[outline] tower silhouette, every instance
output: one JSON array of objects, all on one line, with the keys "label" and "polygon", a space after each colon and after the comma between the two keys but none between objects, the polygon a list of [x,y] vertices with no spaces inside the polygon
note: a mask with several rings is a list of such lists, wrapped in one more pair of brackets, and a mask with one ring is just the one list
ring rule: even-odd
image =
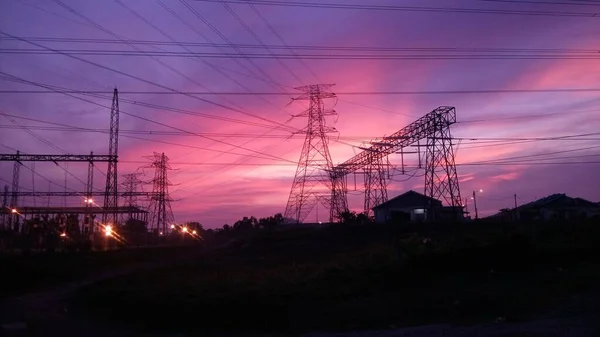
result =
[{"label": "tower silhouette", "polygon": [[305,139],[287,204],[284,216],[289,219],[293,219],[299,223],[305,220],[316,205],[320,203],[329,210],[332,185],[330,175],[333,166],[328,147],[328,133],[337,132],[335,129],[326,125],[326,116],[338,115],[333,109],[325,109],[323,100],[337,96],[329,90],[334,84],[320,85],[310,85],[296,88],[304,93],[293,100],[306,100],[310,103],[308,109],[293,117],[308,117],[307,126],[298,132],[305,134]]}]

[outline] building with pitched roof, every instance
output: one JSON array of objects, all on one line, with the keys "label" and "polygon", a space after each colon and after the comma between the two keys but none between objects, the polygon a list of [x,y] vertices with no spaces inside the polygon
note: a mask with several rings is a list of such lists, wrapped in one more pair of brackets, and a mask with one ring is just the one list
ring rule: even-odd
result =
[{"label": "building with pitched roof", "polygon": [[373,208],[375,221],[379,223],[392,222],[414,222],[436,220],[453,220],[464,217],[462,208],[457,209],[449,206],[443,206],[441,201],[424,195],[420,193],[410,190],[383,203]]},{"label": "building with pitched roof", "polygon": [[564,220],[571,219],[588,219],[594,217],[600,217],[600,204],[576,197],[570,197],[565,194],[554,194],[520,206],[515,209],[506,209],[490,217],[490,219],[499,219],[508,221],[517,219],[526,221],[530,220],[537,221]]}]

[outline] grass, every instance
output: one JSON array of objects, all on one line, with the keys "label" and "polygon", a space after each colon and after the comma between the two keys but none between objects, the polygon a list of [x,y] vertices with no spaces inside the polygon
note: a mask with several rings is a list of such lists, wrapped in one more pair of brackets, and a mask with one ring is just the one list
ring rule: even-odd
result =
[{"label": "grass", "polygon": [[82,280],[89,277],[142,263],[174,258],[187,255],[198,250],[198,247],[162,247],[158,248],[145,248],[98,252],[77,253],[57,252],[53,253],[35,254],[25,256],[18,254],[6,254],[0,255],[0,263],[3,273],[1,284],[0,299],[16,296],[24,293],[48,289],[62,284]]},{"label": "grass", "polygon": [[143,272],[99,283],[82,289],[72,303],[81,311],[100,319],[150,330],[209,332],[297,332],[313,330],[348,330],[446,322],[464,323],[495,320],[500,317],[507,320],[523,320],[575,294],[596,290],[600,276],[599,246],[600,228],[592,225],[547,227],[532,234],[521,229],[511,230],[497,228],[457,230],[451,232],[429,231],[426,236],[421,233],[396,233],[390,241],[390,228],[363,228],[275,233],[239,243],[235,248],[207,255],[192,263],[148,272]]}]

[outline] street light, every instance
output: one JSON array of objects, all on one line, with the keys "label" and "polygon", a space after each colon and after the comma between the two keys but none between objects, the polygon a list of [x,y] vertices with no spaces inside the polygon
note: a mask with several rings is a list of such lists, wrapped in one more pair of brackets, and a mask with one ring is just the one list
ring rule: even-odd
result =
[{"label": "street light", "polygon": [[108,225],[106,226],[105,227],[105,235],[108,237],[112,236],[112,226]]},{"label": "street light", "polygon": [[187,227],[183,227],[182,230],[183,232],[187,232],[188,230],[188,228]]},{"label": "street light", "polygon": [[[476,192],[474,189],[472,193],[472,198],[470,198],[474,201],[475,215],[475,219],[478,219],[478,211],[476,199]],[[483,189],[479,189],[479,193],[483,193]]]},{"label": "street light", "polygon": [[14,208],[10,211],[14,214],[18,213],[17,209],[15,208]]}]

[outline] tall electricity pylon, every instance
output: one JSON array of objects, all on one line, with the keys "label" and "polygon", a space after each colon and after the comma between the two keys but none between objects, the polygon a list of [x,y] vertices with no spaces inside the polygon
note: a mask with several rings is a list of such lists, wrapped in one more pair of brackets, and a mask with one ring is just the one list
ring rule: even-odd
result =
[{"label": "tall electricity pylon", "polygon": [[333,166],[328,147],[328,133],[337,132],[334,128],[326,126],[326,116],[338,115],[335,111],[325,109],[323,100],[329,98],[336,98],[335,94],[329,91],[333,84],[325,85],[311,85],[297,88],[305,93],[293,100],[309,100],[309,109],[293,117],[308,117],[308,125],[299,132],[305,133],[305,139],[287,204],[285,212],[286,218],[295,220],[299,223],[305,220],[317,203],[321,202],[326,209],[330,208],[331,181],[330,174]]},{"label": "tall electricity pylon", "polygon": [[119,114],[118,90],[114,88],[110,119],[109,140],[109,152],[110,160],[108,164],[106,184],[104,204],[104,208],[107,212],[103,213],[103,223],[117,225],[118,219],[117,213],[118,201],[118,175],[117,171],[118,151]]},{"label": "tall electricity pylon", "polygon": [[169,223],[173,222],[174,219],[170,203],[172,200],[169,195],[168,187],[172,185],[168,179],[167,172],[172,169],[168,163],[169,158],[163,153],[156,153],[156,151],[152,157],[146,157],[153,160],[150,167],[155,169],[155,175],[152,180],[153,190],[150,200],[150,204],[149,208],[151,215],[149,226],[150,230],[153,231],[166,234],[170,227]]},{"label": "tall electricity pylon", "polygon": [[129,219],[131,219],[133,214],[133,208],[138,206],[137,201],[137,195],[138,189],[142,182],[139,177],[142,173],[132,173],[123,175],[123,181],[121,185],[124,191],[122,195],[124,198],[126,208],[129,207]]}]

